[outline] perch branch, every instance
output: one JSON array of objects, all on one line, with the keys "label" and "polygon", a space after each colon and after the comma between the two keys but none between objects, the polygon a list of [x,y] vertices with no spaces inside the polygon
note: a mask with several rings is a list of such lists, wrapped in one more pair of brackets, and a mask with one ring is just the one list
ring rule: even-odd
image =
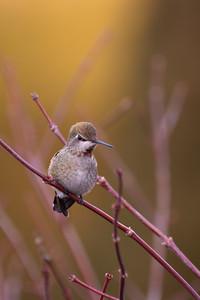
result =
[{"label": "perch branch", "polygon": [[[198,278],[200,278],[200,271],[190,260],[180,249],[177,245],[173,238],[165,234],[157,227],[146,218],[135,208],[124,198],[122,196],[122,203],[124,207],[142,223],[153,233],[159,237],[162,241],[162,245],[163,245],[171,250]],[[98,184],[107,191],[115,198],[117,199],[118,195],[118,193],[104,177],[99,176],[98,179]]]},{"label": "perch branch", "polygon": [[[148,244],[131,228],[117,221],[117,227],[121,230],[128,236],[132,239],[136,241],[139,245],[165,268],[184,288],[196,299],[200,300],[200,296],[198,294],[186,280],[169,264]],[[67,194],[72,198],[78,203],[80,203],[80,199],[76,195],[69,193],[63,187],[47,176],[44,175],[25,160],[13,149],[2,139],[0,137],[0,145],[22,164],[32,172],[41,178],[45,183],[54,187]],[[82,205],[97,214],[110,223],[114,225],[114,218],[102,210],[88,202],[83,199]]]}]

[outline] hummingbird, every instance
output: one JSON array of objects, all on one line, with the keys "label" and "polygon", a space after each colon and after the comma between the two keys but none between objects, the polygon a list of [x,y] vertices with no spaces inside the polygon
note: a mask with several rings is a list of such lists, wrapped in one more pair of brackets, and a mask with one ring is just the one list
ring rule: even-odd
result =
[{"label": "hummingbird", "polygon": [[[82,196],[92,190],[96,183],[97,179],[97,162],[93,154],[94,147],[99,144],[112,148],[112,145],[96,138],[96,129],[92,123],[88,122],[79,122],[71,126],[66,145],[53,156],[50,162],[48,170],[48,175],[56,182],[64,187],[66,191],[75,194],[80,198],[80,203],[82,200]],[[68,210],[75,202],[70,196],[56,189],[55,190],[55,195],[53,205],[53,210],[64,214],[64,216],[69,216]]]}]

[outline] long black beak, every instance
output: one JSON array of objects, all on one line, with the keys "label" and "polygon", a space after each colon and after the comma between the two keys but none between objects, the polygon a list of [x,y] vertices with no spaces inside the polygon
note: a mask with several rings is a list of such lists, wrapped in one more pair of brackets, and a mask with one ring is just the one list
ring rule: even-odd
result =
[{"label": "long black beak", "polygon": [[114,147],[110,144],[100,140],[95,140],[94,143],[106,146],[107,147],[112,148]]}]

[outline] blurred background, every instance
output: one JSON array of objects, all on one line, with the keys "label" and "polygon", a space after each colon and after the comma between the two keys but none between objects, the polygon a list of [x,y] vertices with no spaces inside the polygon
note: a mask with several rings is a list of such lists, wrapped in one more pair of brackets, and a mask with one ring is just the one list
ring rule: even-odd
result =
[{"label": "blurred background", "polygon": [[[200,82],[198,74],[200,67],[199,55],[200,51],[200,1],[138,1],[70,0],[48,1],[0,0],[0,97],[1,101],[0,118],[1,136],[32,164],[46,174],[50,157],[63,145],[49,129],[46,121],[30,97],[31,92],[36,91],[48,112],[66,137],[72,123],[83,120],[92,121],[97,128],[99,137],[114,145],[113,151],[98,147],[95,153],[98,160],[99,174],[106,177],[117,190],[118,186],[115,170],[120,167],[124,173],[124,195],[138,210],[172,236],[186,255],[198,266],[200,249],[199,234],[200,187],[199,183],[200,151],[200,139],[197,131],[200,126],[199,110]],[[0,299],[43,299],[43,256],[49,254],[64,285],[70,289],[73,299],[100,299],[67,280],[68,275],[73,272],[83,280],[98,288],[102,286],[105,272],[111,272],[114,276],[107,293],[117,296],[119,279],[118,266],[112,240],[112,226],[82,206],[74,205],[70,211],[70,219],[52,212],[53,190],[41,182],[2,149],[0,155],[1,168],[0,217]],[[128,275],[126,289],[126,299],[191,299],[171,276],[154,266],[149,255],[133,241],[122,235],[120,245]],[[142,237],[161,252],[167,259],[190,283],[195,285],[195,277],[171,252],[160,249],[150,232],[123,208],[120,217],[121,221],[135,229]],[[163,148],[160,162],[152,131],[152,124],[160,113],[169,109],[171,116],[172,131]],[[111,214],[114,198],[97,185],[86,199]],[[62,293],[50,269],[50,289],[51,299],[63,299]],[[164,173],[159,174],[159,165]]]}]

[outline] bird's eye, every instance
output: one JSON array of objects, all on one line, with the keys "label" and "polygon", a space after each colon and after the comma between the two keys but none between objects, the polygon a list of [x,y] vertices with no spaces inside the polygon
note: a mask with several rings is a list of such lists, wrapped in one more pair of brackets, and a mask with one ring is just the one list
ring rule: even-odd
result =
[{"label": "bird's eye", "polygon": [[85,141],[87,140],[80,135],[78,135],[78,140],[81,141]]}]

